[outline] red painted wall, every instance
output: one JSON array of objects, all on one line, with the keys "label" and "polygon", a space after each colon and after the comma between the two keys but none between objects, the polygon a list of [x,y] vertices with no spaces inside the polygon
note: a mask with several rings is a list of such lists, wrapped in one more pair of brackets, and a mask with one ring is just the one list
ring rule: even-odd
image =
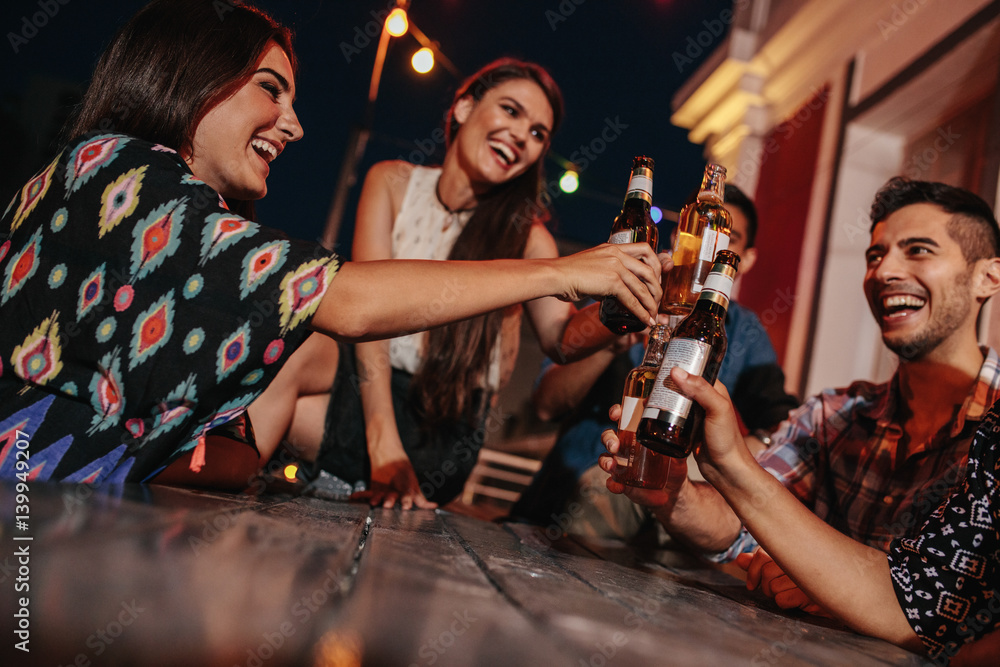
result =
[{"label": "red painted wall", "polygon": [[823,90],[772,131],[764,141],[757,192],[753,196],[760,216],[756,243],[759,258],[753,270],[744,277],[739,294],[739,301],[756,312],[767,329],[779,358],[779,363],[784,361],[793,304],[798,298],[811,298],[795,293],[800,254],[815,172],[825,108],[829,97],[829,90]]}]

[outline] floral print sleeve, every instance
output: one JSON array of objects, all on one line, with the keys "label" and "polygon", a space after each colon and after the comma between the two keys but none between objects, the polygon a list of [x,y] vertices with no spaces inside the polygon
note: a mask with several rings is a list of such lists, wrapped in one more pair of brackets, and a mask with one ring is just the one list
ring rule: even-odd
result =
[{"label": "floral print sleeve", "polygon": [[960,489],[933,512],[916,537],[894,541],[889,552],[891,574],[898,601],[913,629],[923,643],[929,656],[939,664],[946,664],[964,643],[973,641],[1000,627],[1000,499],[998,493],[1000,474],[1000,402],[987,413],[979,426],[970,449],[968,473]]},{"label": "floral print sleeve", "polygon": [[[0,222],[0,443],[0,479],[26,473],[29,479],[101,483],[148,480],[173,459],[204,442],[204,432],[239,416],[273,378],[286,358],[308,336],[308,325],[339,266],[338,258],[315,244],[290,240],[282,233],[230,213],[220,195],[194,176],[174,150],[122,135],[88,135],[72,143],[16,195]],[[30,465],[17,467],[11,447],[18,432],[30,442]]]}]

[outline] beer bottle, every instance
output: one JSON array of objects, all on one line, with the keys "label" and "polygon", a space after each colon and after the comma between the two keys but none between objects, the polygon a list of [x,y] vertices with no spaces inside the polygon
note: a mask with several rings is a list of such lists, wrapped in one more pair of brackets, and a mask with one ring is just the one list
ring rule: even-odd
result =
[{"label": "beer bottle", "polygon": [[695,201],[685,206],[680,213],[672,257],[674,265],[671,270],[663,273],[662,282],[663,294],[659,310],[671,316],[671,324],[674,325],[691,311],[703,286],[718,251],[728,248],[732,217],[723,205],[726,169],[718,164],[706,164],[700,189]]},{"label": "beer bottle", "polygon": [[666,457],[638,444],[635,437],[645,402],[655,382],[669,336],[667,325],[657,325],[650,330],[644,357],[639,365],[630,371],[626,379],[622,400],[622,413],[618,426],[619,448],[615,458],[617,465],[613,477],[614,481],[627,485],[643,488],[661,488],[665,486],[669,461]]},{"label": "beer bottle", "polygon": [[[627,191],[621,211],[614,221],[608,243],[616,244],[647,241],[655,253],[658,249],[658,231],[650,215],[652,184],[652,178],[654,163],[653,159],[645,156],[636,156],[633,161],[632,171]],[[620,335],[644,330],[648,325],[634,315],[618,302],[617,298],[608,296],[602,300],[599,317],[602,323],[611,331]]]},{"label": "beer bottle", "polygon": [[728,250],[722,250],[718,254],[693,310],[678,326],[671,338],[637,430],[636,437],[639,443],[657,452],[678,458],[684,458],[690,454],[701,433],[704,410],[680,392],[670,377],[670,370],[675,366],[679,366],[690,373],[700,375],[710,383],[714,383],[727,348],[725,321],[729,299],[739,263],[739,256]]}]

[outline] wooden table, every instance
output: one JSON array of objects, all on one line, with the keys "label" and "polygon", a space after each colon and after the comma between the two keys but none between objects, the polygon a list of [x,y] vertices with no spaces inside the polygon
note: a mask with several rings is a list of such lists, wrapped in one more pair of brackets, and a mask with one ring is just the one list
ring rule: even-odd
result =
[{"label": "wooden table", "polygon": [[[701,566],[671,552],[644,552],[617,542],[594,543],[563,537],[556,528],[494,523],[445,511],[373,510],[364,505],[281,495],[252,497],[157,487],[127,487],[116,494],[87,487],[31,484],[28,530],[15,529],[13,486],[0,486],[4,515],[0,607],[5,629],[20,609],[19,596],[29,595],[29,654],[15,649],[10,630],[3,632],[0,664],[77,665],[386,665],[564,665],[574,667],[617,665],[922,665],[920,658],[889,644],[837,628],[833,623],[781,611],[725,572]],[[18,549],[28,548],[28,593],[16,593]]]}]

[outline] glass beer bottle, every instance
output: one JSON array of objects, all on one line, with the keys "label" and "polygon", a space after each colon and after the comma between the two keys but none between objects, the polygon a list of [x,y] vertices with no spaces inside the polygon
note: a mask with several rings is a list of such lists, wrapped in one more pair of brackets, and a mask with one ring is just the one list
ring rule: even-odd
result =
[{"label": "glass beer bottle", "polygon": [[740,257],[728,250],[722,250],[718,254],[693,310],[678,326],[672,335],[637,429],[636,438],[639,443],[657,452],[676,458],[688,457],[700,436],[704,410],[680,392],[670,376],[671,368],[679,366],[691,374],[700,375],[710,383],[714,383],[727,348],[725,321],[728,304]]},{"label": "glass beer bottle", "polygon": [[[658,249],[658,231],[651,217],[653,159],[645,156],[636,156],[633,161],[632,171],[627,191],[621,211],[614,221],[608,243],[616,244],[647,241],[655,253]],[[601,322],[611,331],[620,335],[644,330],[648,326],[624,307],[613,297],[605,297],[602,301],[599,314]]]},{"label": "glass beer bottle", "polygon": [[615,457],[617,466],[612,477],[618,483],[643,488],[663,488],[666,483],[669,462],[668,458],[637,443],[635,435],[646,399],[653,388],[669,336],[667,325],[657,325],[650,330],[644,357],[640,365],[631,370],[626,379],[622,400],[622,413],[618,426],[619,449]]},{"label": "glass beer bottle", "polygon": [[662,283],[663,293],[659,311],[670,315],[672,326],[689,313],[693,308],[718,252],[728,248],[732,225],[731,216],[724,206],[724,192],[726,169],[719,164],[709,163],[705,168],[701,185],[696,200],[684,207],[679,215],[677,233],[674,243],[672,255],[674,266],[671,270],[663,273]]}]

